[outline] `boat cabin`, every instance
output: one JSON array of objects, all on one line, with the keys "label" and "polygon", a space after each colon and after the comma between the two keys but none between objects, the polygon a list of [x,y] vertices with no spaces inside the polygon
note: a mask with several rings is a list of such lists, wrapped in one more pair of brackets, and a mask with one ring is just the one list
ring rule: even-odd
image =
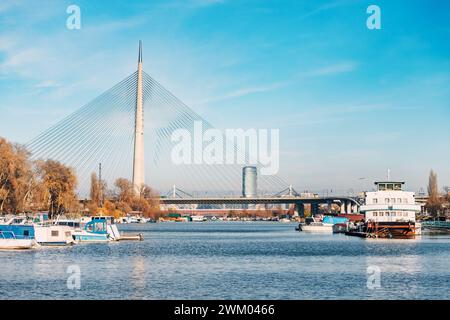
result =
[{"label": "boat cabin", "polygon": [[365,197],[365,204],[361,206],[360,211],[365,214],[365,221],[384,222],[415,222],[416,213],[420,212],[420,205],[416,204],[414,194],[414,192],[405,191],[404,188],[405,182],[399,181],[380,181],[375,183],[377,190],[370,192],[366,192]]}]

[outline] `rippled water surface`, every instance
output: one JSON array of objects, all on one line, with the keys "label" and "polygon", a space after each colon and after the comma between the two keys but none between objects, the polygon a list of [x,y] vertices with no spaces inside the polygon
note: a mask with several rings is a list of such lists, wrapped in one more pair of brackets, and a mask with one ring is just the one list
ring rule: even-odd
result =
[{"label": "rippled water surface", "polygon": [[[218,223],[172,223],[129,225],[118,226],[122,232],[143,232],[145,240],[141,242],[120,242],[105,244],[86,244],[60,248],[45,247],[32,251],[0,251],[0,289],[1,299],[247,299],[450,299],[450,236],[426,236],[413,240],[370,240],[337,235],[308,234],[294,231],[295,224],[261,222],[253,223],[228,222]],[[67,286],[68,268],[73,265],[78,266],[81,272],[81,289],[69,290]],[[367,283],[373,270],[380,270],[380,288],[369,289]]]}]

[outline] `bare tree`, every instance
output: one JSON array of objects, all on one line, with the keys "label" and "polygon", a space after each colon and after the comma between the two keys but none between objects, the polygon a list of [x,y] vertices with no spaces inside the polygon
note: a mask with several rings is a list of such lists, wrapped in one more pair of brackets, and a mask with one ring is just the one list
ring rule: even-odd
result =
[{"label": "bare tree", "polygon": [[12,144],[0,137],[0,212],[16,213],[28,210],[28,206],[31,198],[31,194],[33,183],[33,175],[32,164],[29,158],[29,153],[23,146],[16,144]]},{"label": "bare tree", "polygon": [[37,165],[39,172],[39,178],[45,189],[45,198],[49,207],[49,218],[52,218],[56,214],[60,214],[67,211],[76,206],[77,199],[75,193],[75,189],[77,185],[77,181],[76,176],[72,168],[67,167],[59,162],[52,160],[45,161],[39,161]]},{"label": "bare tree", "polygon": [[438,216],[440,212],[442,205],[442,199],[440,198],[438,185],[437,174],[432,170],[431,169],[429,177],[428,190],[428,194],[429,198],[426,205],[427,210],[434,216]]}]

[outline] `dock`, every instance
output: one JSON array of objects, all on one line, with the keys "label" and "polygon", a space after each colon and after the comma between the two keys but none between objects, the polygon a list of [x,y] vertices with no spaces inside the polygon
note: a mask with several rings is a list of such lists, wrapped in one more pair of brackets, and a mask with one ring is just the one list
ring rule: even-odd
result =
[{"label": "dock", "polygon": [[144,239],[142,232],[137,234],[122,234],[118,240],[119,241],[143,241]]}]

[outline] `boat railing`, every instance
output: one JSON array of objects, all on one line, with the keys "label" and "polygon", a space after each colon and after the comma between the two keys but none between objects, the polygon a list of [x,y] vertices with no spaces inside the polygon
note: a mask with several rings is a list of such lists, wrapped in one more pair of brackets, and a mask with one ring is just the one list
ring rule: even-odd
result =
[{"label": "boat railing", "polygon": [[16,234],[15,236],[14,232],[10,231],[0,231],[0,238],[3,239],[17,239]]},{"label": "boat railing", "polygon": [[23,240],[24,239],[32,239],[35,237],[31,236],[21,235],[16,235],[13,231],[7,230],[2,230],[4,231],[0,231],[0,239],[19,239]]},{"label": "boat railing", "polygon": [[446,229],[450,229],[450,221],[423,221],[421,222],[422,228],[431,228]]}]

